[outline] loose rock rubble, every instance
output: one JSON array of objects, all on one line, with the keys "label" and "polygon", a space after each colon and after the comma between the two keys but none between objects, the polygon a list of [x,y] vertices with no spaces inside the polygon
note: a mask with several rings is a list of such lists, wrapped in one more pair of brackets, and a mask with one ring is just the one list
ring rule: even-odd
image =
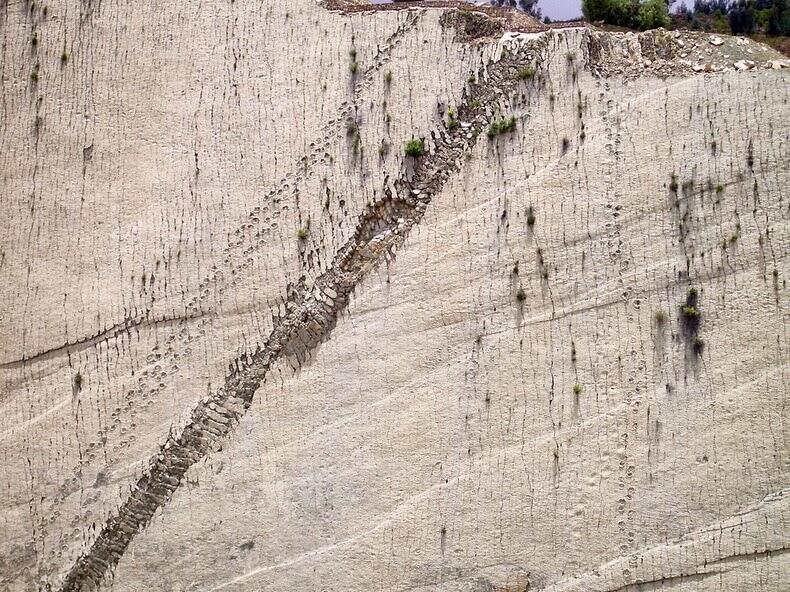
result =
[{"label": "loose rock rubble", "polygon": [[702,72],[721,72],[729,70],[776,69],[790,67],[790,62],[773,49],[743,37],[724,36],[688,31],[669,31],[658,29],[641,33],[604,33],[592,30],[590,45],[591,67],[597,76],[622,76],[626,78],[634,78],[648,74],[664,78],[689,75]]}]

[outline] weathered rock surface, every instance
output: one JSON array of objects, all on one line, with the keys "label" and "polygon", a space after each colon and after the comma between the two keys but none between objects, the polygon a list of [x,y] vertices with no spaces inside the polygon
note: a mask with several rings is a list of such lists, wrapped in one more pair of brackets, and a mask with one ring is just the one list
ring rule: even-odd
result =
[{"label": "weathered rock surface", "polygon": [[[1,5],[2,48],[0,297],[0,590],[553,590],[786,590],[790,584],[787,348],[790,154],[790,73],[781,57],[751,41],[658,31],[638,35],[533,27],[448,8],[413,8],[345,13],[311,3],[126,3],[104,2]],[[403,157],[405,141],[424,137],[426,156]]]}]

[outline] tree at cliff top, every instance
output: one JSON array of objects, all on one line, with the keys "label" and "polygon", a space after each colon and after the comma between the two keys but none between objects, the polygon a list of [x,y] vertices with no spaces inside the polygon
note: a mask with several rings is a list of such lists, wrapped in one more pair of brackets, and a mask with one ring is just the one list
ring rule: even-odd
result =
[{"label": "tree at cliff top", "polygon": [[669,7],[675,0],[583,0],[582,7],[585,18],[590,21],[602,21],[611,25],[633,28],[644,30],[661,27],[667,27],[669,23]]},{"label": "tree at cliff top", "polygon": [[773,36],[783,36],[790,35],[790,1],[786,0],[695,0],[693,9],[682,4],[672,18],[675,28],[698,29],[723,33],[748,34],[763,32]]},{"label": "tree at cliff top", "polygon": [[771,35],[790,35],[790,1],[786,0],[774,0],[773,6],[769,14],[767,32]]}]

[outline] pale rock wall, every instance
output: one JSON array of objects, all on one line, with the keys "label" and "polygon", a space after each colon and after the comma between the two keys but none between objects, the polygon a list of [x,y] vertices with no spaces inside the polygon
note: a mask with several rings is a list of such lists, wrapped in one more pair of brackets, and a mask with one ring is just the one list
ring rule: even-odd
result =
[{"label": "pale rock wall", "polygon": [[[489,140],[482,133],[396,255],[362,280],[330,336],[302,365],[284,357],[273,365],[249,410],[220,449],[192,466],[173,497],[125,549],[110,585],[114,590],[621,590],[642,589],[783,591],[790,583],[786,551],[790,518],[787,410],[787,188],[790,181],[790,94],[786,71],[730,72],[681,78],[596,79],[587,70],[587,31],[569,30],[546,34],[536,77],[499,110],[518,117],[517,131]],[[6,4],[2,9],[2,150],[3,189],[0,435],[0,590],[58,589],[169,435],[181,431],[198,401],[222,385],[230,363],[265,343],[288,296],[323,273],[354,232],[360,212],[413,165],[402,157],[402,142],[441,127],[438,105],[459,106],[470,74],[503,49],[493,40],[463,44],[439,24],[441,11],[397,11],[346,16],[310,3],[158,3],[141,6],[108,1],[78,4]],[[699,289],[701,355],[695,354],[678,312],[690,285]],[[350,75],[351,47],[357,48],[358,73]],[[359,125],[359,146],[347,127],[349,117]]]}]

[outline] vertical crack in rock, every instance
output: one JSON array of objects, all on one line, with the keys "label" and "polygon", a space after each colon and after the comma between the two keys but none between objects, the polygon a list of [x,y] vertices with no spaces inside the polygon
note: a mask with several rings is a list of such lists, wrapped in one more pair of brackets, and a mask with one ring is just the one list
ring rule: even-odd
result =
[{"label": "vertical crack in rock", "polygon": [[157,510],[168,502],[190,467],[221,447],[222,442],[238,424],[250,406],[255,392],[272,364],[284,356],[301,364],[315,347],[329,336],[354,289],[367,274],[402,245],[412,227],[420,222],[428,205],[454,172],[459,171],[463,155],[470,152],[483,130],[496,115],[492,105],[504,99],[520,85],[517,73],[520,65],[537,63],[546,45],[545,35],[525,43],[509,43],[499,59],[492,60],[476,82],[470,85],[457,110],[457,123],[431,133],[431,152],[419,159],[414,168],[386,188],[382,199],[368,206],[360,216],[355,233],[337,253],[331,266],[310,286],[303,286],[288,300],[286,313],[270,334],[264,346],[233,361],[222,387],[198,403],[180,434],[171,434],[153,458],[127,498],[106,522],[92,544],[76,562],[66,576],[60,591],[96,590],[111,574],[136,534],[148,524]]}]

